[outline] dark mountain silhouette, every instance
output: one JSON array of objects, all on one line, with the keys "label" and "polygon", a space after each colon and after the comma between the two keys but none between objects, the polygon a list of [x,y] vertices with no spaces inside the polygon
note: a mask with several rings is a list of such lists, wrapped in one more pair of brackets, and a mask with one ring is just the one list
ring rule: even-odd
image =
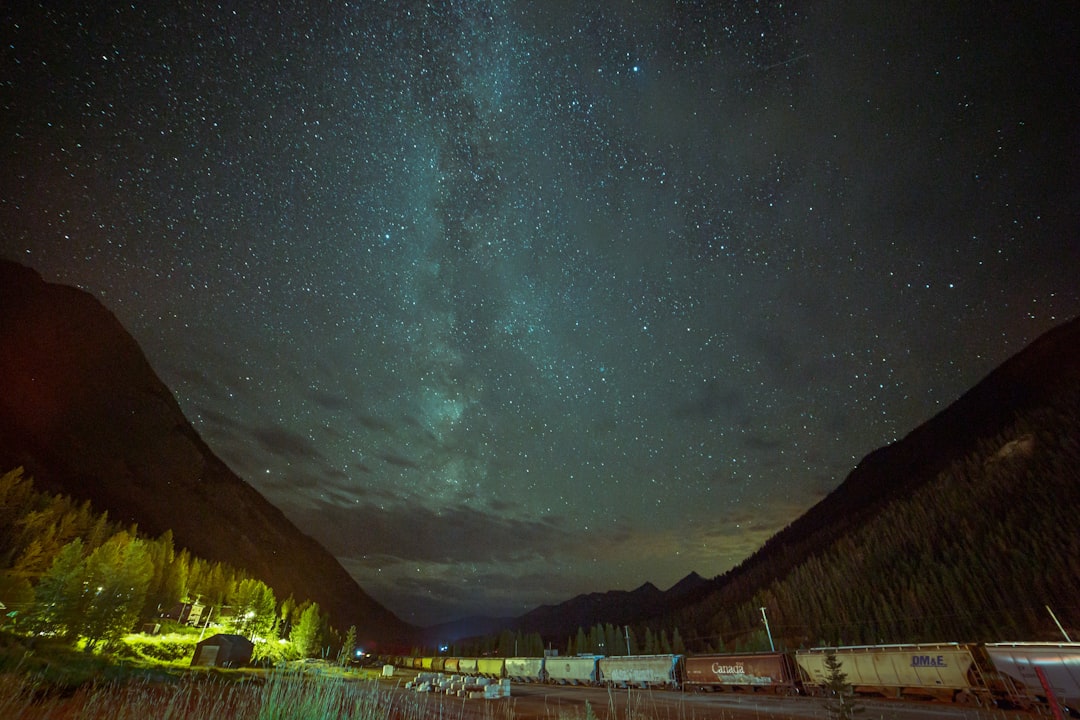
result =
[{"label": "dark mountain silhouette", "polygon": [[806,560],[878,515],[888,504],[911,495],[934,480],[952,464],[975,451],[980,441],[996,437],[1010,428],[1019,419],[1080,390],[1080,317],[1050,330],[992,372],[953,403],[900,440],[868,454],[837,488],[765,543],[763,547],[734,569],[710,582],[714,591],[740,585],[743,596],[761,590]]},{"label": "dark mountain silhouette", "polygon": [[662,591],[648,581],[633,591],[611,591],[582,594],[560,604],[540,606],[513,621],[512,627],[526,633],[537,632],[546,637],[559,638],[575,632],[577,628],[587,629],[599,623],[609,623],[618,626],[637,622],[644,618],[662,615],[672,608],[700,598],[712,588],[712,583],[695,572],[691,572],[666,591]]},{"label": "dark mountain silhouette", "polygon": [[[751,614],[756,614],[761,593],[879,519],[886,509],[903,503],[924,488],[932,488],[941,473],[1014,428],[1018,420],[1080,396],[1080,319],[1075,319],[1049,331],[991,373],[952,404],[900,440],[867,455],[839,487],[766,542],[763,547],[731,571],[707,581],[694,573],[664,593],[647,584],[632,592],[616,591],[578,596],[562,604],[540,607],[516,620],[508,627],[541,634],[556,641],[599,623],[640,624],[669,628],[681,625],[685,635],[740,605]],[[1069,475],[1063,482],[1074,484],[1080,469],[1070,465],[1071,458],[1055,456],[1050,461],[1055,473]],[[1080,427],[1071,424],[1066,409],[1064,426],[1052,426],[1049,431],[1067,437],[1080,437]],[[1025,447],[1025,440],[1005,444],[1005,448]],[[899,528],[898,532],[926,532],[926,528]],[[1023,506],[1016,511],[1038,513],[1040,508]],[[1020,489],[1018,503],[1028,502]],[[977,513],[979,508],[966,508],[962,512]],[[933,567],[924,567],[921,572],[934,573]],[[747,624],[760,622],[755,618],[748,618]]]},{"label": "dark mountain silhouette", "polygon": [[412,629],[364,593],[333,556],[311,538],[298,530],[276,507],[233,473],[204,443],[182,413],[172,394],[155,374],[135,341],[105,307],[82,290],[44,282],[36,272],[12,262],[0,260],[0,472],[22,465],[41,489],[91,501],[97,511],[107,510],[111,520],[138,524],[140,531],[155,536],[171,528],[177,544],[206,559],[230,563],[272,586],[281,600],[291,594],[298,600],[313,599],[330,615],[332,624],[342,630],[355,623],[362,641],[400,640]]},{"label": "dark mountain silhouette", "polygon": [[627,591],[616,590],[583,594],[561,604],[541,606],[518,618],[514,624],[515,629],[528,633],[537,632],[546,637],[561,639],[581,628],[588,628],[598,623],[610,623],[614,625],[622,625],[636,621],[642,616],[661,611],[669,596],[648,582],[633,590]]}]

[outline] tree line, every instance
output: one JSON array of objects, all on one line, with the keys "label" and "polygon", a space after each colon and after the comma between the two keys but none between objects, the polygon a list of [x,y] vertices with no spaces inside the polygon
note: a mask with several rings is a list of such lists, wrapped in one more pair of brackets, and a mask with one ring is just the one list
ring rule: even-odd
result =
[{"label": "tree line", "polygon": [[[720,592],[668,618],[700,632],[686,641],[694,650],[768,649],[760,608],[766,608],[776,645],[790,648],[824,645],[957,641],[1063,640],[1049,607],[1073,638],[1080,623],[1080,536],[1075,527],[1080,491],[1080,392],[1061,395],[1052,405],[1019,417],[1009,430],[981,441],[971,452],[908,497],[895,501],[866,522],[851,523],[830,546],[823,547],[784,575],[762,583],[760,574],[725,585]],[[849,520],[838,516],[835,522],[843,527]]]},{"label": "tree line", "polygon": [[[665,654],[681,654],[686,652],[686,646],[677,627],[669,635],[666,627],[656,631],[647,626],[617,626],[610,623],[598,623],[587,630],[579,627],[576,634],[567,638],[564,644],[560,645],[547,641],[537,632],[528,633],[506,629],[498,634],[467,639],[446,648],[441,654],[466,657],[500,656],[505,657],[543,657],[548,651],[556,650],[563,655],[589,654],[611,656]],[[429,649],[413,648],[414,657],[433,654]]]},{"label": "tree line", "polygon": [[144,622],[153,622],[167,615],[189,616],[193,607],[203,609],[202,621],[254,639],[256,659],[273,660],[313,656],[333,645],[343,663],[353,650],[346,643],[355,643],[355,627],[342,639],[315,602],[288,597],[279,601],[274,590],[242,569],[194,556],[185,548],[176,549],[171,530],[154,539],[140,535],[137,526],[125,526],[110,520],[106,512],[96,513],[89,503],[37,491],[21,467],[0,475],[0,600],[5,606],[5,625],[36,634],[53,636],[91,650],[108,647]]}]

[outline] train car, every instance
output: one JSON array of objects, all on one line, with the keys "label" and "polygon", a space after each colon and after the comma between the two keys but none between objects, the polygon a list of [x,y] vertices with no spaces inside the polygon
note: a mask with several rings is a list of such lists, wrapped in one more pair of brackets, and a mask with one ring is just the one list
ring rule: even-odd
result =
[{"label": "train car", "polygon": [[599,656],[580,655],[576,656],[550,657],[545,659],[545,671],[548,681],[560,684],[581,685],[596,685],[599,679],[598,664]]},{"label": "train car", "polygon": [[423,658],[419,657],[413,657],[411,664],[412,668],[419,670],[423,669]]},{"label": "train car", "polygon": [[985,676],[990,669],[977,663],[978,647],[964,644],[936,644],[862,646],[829,648],[825,647],[796,651],[795,657],[805,689],[812,694],[824,694],[829,671],[825,666],[825,659],[831,652],[842,664],[840,670],[847,675],[847,680],[857,694],[930,699],[968,704],[978,702],[989,705],[992,701]]},{"label": "train car", "polygon": [[435,657],[431,659],[431,667],[430,669],[434,672],[444,672],[445,668],[446,658],[442,657]]},{"label": "train car", "polygon": [[799,694],[799,676],[792,657],[787,653],[769,652],[765,653],[742,653],[687,656],[684,661],[684,684],[686,688],[708,691],[741,691],[748,692],[761,691],[787,695]]},{"label": "train car", "polygon": [[432,671],[435,658],[431,657],[424,657],[419,660],[421,660],[420,669],[427,671]]},{"label": "train car", "polygon": [[496,679],[501,679],[506,677],[505,670],[505,658],[485,657],[477,659],[477,666],[478,672],[481,676]]},{"label": "train car", "polygon": [[664,687],[675,688],[679,687],[679,666],[681,655],[661,654],[659,655],[617,656],[601,657],[598,662],[599,679],[601,683],[623,687],[633,686],[642,688],[655,687]]},{"label": "train car", "polygon": [[459,673],[460,662],[460,658],[452,657],[448,658],[445,658],[444,667],[444,671],[448,673]]},{"label": "train car", "polygon": [[997,678],[1004,685],[1007,702],[1022,707],[1057,703],[1059,707],[1068,708],[1074,715],[1080,711],[1080,643],[1045,643],[1024,642],[1020,643],[987,643],[984,648],[997,673]]},{"label": "train car", "polygon": [[505,666],[506,677],[518,682],[544,682],[544,657],[512,657],[506,659]]},{"label": "train car", "polygon": [[479,675],[478,662],[478,658],[460,658],[458,665],[460,673],[466,675]]}]

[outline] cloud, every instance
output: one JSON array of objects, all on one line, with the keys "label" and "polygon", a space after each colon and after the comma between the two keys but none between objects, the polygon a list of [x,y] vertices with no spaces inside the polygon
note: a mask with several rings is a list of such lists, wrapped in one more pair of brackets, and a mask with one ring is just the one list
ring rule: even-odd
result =
[{"label": "cloud", "polygon": [[308,389],[307,394],[314,402],[323,407],[330,410],[339,411],[349,408],[352,405],[346,396],[315,389]]},{"label": "cloud", "polygon": [[303,435],[279,426],[252,427],[247,431],[261,445],[262,449],[269,453],[289,460],[308,461],[317,461],[322,459],[322,455],[313,442]]},{"label": "cloud", "polygon": [[421,466],[416,462],[412,460],[399,455],[387,452],[378,452],[373,455],[378,458],[389,464],[402,468],[411,469],[420,469]]},{"label": "cloud", "polygon": [[742,393],[734,388],[721,387],[719,383],[711,380],[692,393],[690,399],[675,408],[676,417],[695,419],[711,419],[719,417],[734,418],[744,417],[746,413],[746,401]]},{"label": "cloud", "polygon": [[558,517],[546,516],[535,518],[514,518],[502,512],[490,512],[464,505],[440,509],[429,508],[418,502],[402,502],[399,496],[389,503],[384,492],[378,504],[365,504],[359,507],[321,503],[312,509],[299,512],[305,516],[296,519],[307,527],[318,527],[317,537],[335,556],[386,556],[412,562],[508,561],[528,557],[549,557],[565,551],[571,532]]}]

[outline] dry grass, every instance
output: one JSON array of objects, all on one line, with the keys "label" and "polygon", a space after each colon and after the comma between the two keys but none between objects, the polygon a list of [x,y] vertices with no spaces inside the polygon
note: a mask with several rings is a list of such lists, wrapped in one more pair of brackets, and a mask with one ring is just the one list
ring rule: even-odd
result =
[{"label": "dry grass", "polygon": [[[29,673],[0,672],[0,718],[14,720],[177,720],[227,718],[238,720],[748,720],[779,720],[792,716],[754,709],[724,709],[705,705],[666,693],[610,690],[605,703],[576,705],[526,707],[516,698],[498,702],[472,701],[440,695],[399,692],[374,680],[297,670],[280,669],[263,674],[243,673],[226,674],[194,673],[168,680],[139,678],[108,682],[89,682],[72,689],[49,684]],[[868,707],[862,720],[898,720],[911,717],[910,713],[896,713],[897,708]],[[1033,720],[1034,716],[1027,713],[988,711],[977,715],[988,720]],[[799,714],[801,718],[828,718],[828,714],[821,705],[807,703]]]},{"label": "dry grass", "polygon": [[429,702],[384,690],[373,680],[358,680],[287,670],[269,672],[265,677],[247,676],[240,679],[191,674],[170,682],[144,680],[110,683],[89,683],[70,691],[47,686],[30,675],[14,673],[0,674],[0,718],[35,720],[184,720],[196,718],[226,718],[241,720],[430,720]]}]

